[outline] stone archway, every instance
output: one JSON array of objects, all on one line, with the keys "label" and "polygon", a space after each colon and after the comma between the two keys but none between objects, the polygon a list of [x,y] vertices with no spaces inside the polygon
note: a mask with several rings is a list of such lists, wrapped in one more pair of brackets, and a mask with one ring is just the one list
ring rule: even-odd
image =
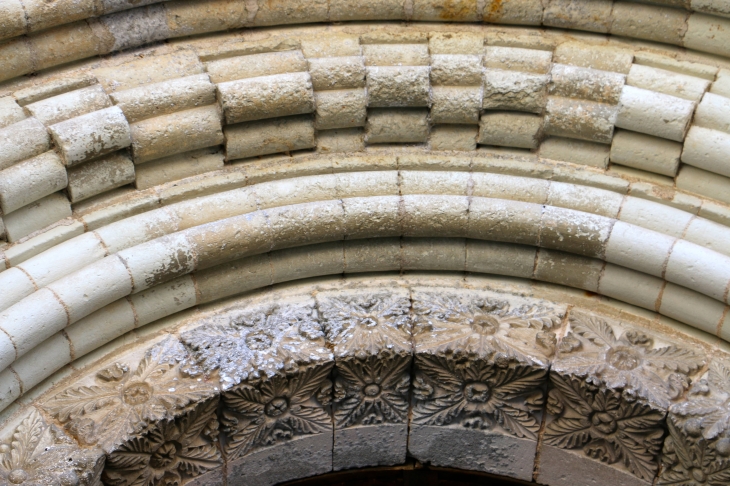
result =
[{"label": "stone archway", "polygon": [[730,262],[728,132],[727,10],[715,2],[663,5],[571,0],[491,2],[250,2],[234,1],[56,2],[0,1],[0,78],[0,233],[6,241],[0,248],[0,479],[13,484],[271,484],[350,468],[401,464],[407,455],[438,467],[477,471],[544,484],[724,484],[730,480],[730,434],[727,429]]}]

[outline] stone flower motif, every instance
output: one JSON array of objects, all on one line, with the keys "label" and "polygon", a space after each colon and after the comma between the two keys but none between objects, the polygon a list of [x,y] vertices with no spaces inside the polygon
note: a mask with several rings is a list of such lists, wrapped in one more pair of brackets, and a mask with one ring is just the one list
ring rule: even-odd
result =
[{"label": "stone flower motif", "polygon": [[730,438],[725,437],[717,441],[709,441],[702,437],[698,430],[688,430],[679,426],[671,418],[667,421],[669,436],[665,441],[662,457],[664,466],[657,483],[660,486],[678,485],[685,486],[725,486],[730,484]]},{"label": "stone flower motif", "polygon": [[292,304],[288,305],[274,304],[249,311],[235,311],[221,318],[230,321],[225,324],[213,324],[205,325],[182,334],[181,339],[206,370],[220,370],[222,389],[229,389],[244,380],[251,378],[259,378],[262,373],[266,376],[273,376],[278,373],[292,371],[315,361],[331,360],[331,352],[325,348],[324,334],[313,305]]},{"label": "stone flower motif", "polygon": [[431,355],[417,355],[414,388],[415,404],[413,410],[413,422],[422,425],[447,425],[453,423],[476,429],[488,429],[497,424],[513,435],[535,440],[541,424],[532,413],[542,408],[546,370],[523,365],[506,358],[501,359],[494,363],[481,360],[457,360]]},{"label": "stone flower motif", "polygon": [[585,314],[578,314],[571,317],[572,330],[563,340],[560,345],[561,354],[552,367],[559,372],[583,377],[596,376],[609,388],[615,390],[624,390],[625,394],[643,398],[660,407],[667,408],[670,402],[680,397],[683,393],[688,380],[687,376],[697,371],[704,363],[704,359],[690,350],[672,345],[654,349],[653,339],[640,331],[627,330],[617,339],[612,327],[605,319]]},{"label": "stone flower motif", "polygon": [[684,421],[691,420],[694,427],[702,428],[702,434],[705,439],[713,439],[724,433],[730,433],[730,367],[728,363],[717,360],[710,363],[707,379],[699,380],[690,390],[690,395],[686,401],[672,406],[671,411]]},{"label": "stone flower motif", "polygon": [[410,349],[410,298],[386,293],[378,294],[352,295],[324,298],[319,303],[319,309],[324,321],[324,327],[328,340],[338,348],[342,347],[342,351],[337,353],[363,358],[376,354],[383,349]]},{"label": "stone flower motif", "polygon": [[125,485],[146,486],[154,484],[182,484],[184,478],[194,477],[219,466],[222,462],[220,454],[214,442],[218,433],[218,423],[215,414],[218,400],[211,400],[192,412],[175,420],[164,421],[148,432],[145,436],[133,438],[109,455],[105,469],[105,483],[111,485]]},{"label": "stone flower motif", "polygon": [[224,394],[223,399],[226,408],[223,413],[222,421],[227,438],[225,450],[229,461],[245,455],[254,448],[272,445],[299,435],[322,433],[332,429],[332,421],[325,407],[331,403],[332,384],[328,379],[332,364],[310,367],[291,377],[278,375],[272,378],[263,380],[256,384],[244,384]]},{"label": "stone flower motif", "polygon": [[410,369],[411,359],[410,355],[401,356],[397,355],[393,357],[371,356],[363,360],[353,359],[338,362],[334,393],[336,406],[334,416],[337,427],[347,427],[360,423],[366,425],[385,423],[406,423],[408,418],[408,394],[410,382]]},{"label": "stone flower motif", "polygon": [[544,306],[527,304],[517,307],[511,307],[507,301],[484,298],[463,299],[457,296],[432,293],[420,294],[414,301],[414,310],[416,317],[414,333],[417,337],[419,350],[426,350],[437,353],[464,351],[484,359],[497,352],[527,362],[533,362],[539,355],[550,356],[555,352],[556,336],[551,330],[561,322],[561,315],[555,310]]},{"label": "stone flower motif", "polygon": [[133,372],[127,364],[116,363],[96,373],[96,385],[71,388],[55,396],[43,406],[60,421],[68,424],[67,428],[84,444],[100,444],[106,451],[113,450],[114,446],[128,439],[131,435],[142,431],[151,423],[182,413],[193,404],[214,394],[218,390],[217,382],[198,375],[196,368],[187,366],[185,348],[176,340],[169,338],[148,351]]},{"label": "stone flower motif", "polygon": [[0,443],[0,484],[51,485],[70,486],[98,484],[104,459],[100,450],[81,450],[56,427],[47,424],[35,409],[15,429],[8,443]]},{"label": "stone flower motif", "polygon": [[653,480],[657,469],[656,459],[662,445],[664,412],[653,408],[639,401],[627,401],[619,391],[609,390],[572,377],[566,377],[551,372],[552,388],[549,393],[547,411],[558,417],[546,426],[543,438],[546,444],[566,449],[583,448],[586,455],[610,464],[623,463],[630,472],[645,480]]}]

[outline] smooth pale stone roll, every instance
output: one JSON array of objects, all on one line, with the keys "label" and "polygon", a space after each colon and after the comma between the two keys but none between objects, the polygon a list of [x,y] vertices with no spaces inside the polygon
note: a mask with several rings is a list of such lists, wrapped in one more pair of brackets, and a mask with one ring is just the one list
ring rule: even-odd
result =
[{"label": "smooth pale stone roll", "polygon": [[730,178],[721,176],[717,174],[696,168],[689,165],[683,165],[679,171],[676,180],[676,185],[680,189],[692,192],[730,204]]},{"label": "smooth pale stone roll", "polygon": [[694,118],[692,124],[701,127],[718,130],[726,133],[730,133],[730,99],[713,93],[705,93],[695,112]]},{"label": "smooth pale stone roll", "polygon": [[311,116],[296,116],[244,123],[225,127],[224,131],[226,140],[226,157],[227,161],[281,152],[286,152],[316,147],[314,123]]},{"label": "smooth pale stone roll", "polygon": [[115,104],[120,107],[129,121],[134,122],[148,118],[208,105],[215,103],[215,85],[211,83],[207,74],[198,74],[170,80],[159,82],[128,90],[112,93],[111,98]]},{"label": "smooth pale stone roll", "polygon": [[549,135],[572,138],[602,143],[610,143],[612,138],[617,110],[616,106],[591,101],[557,97],[549,97],[546,108],[545,127],[545,133]]},{"label": "smooth pale stone roll", "polygon": [[538,74],[545,74],[549,72],[553,55],[551,51],[545,51],[541,50],[512,47],[492,46],[486,46],[484,49],[484,66],[489,69],[495,69],[528,72]]},{"label": "smooth pale stone roll", "polygon": [[550,77],[546,75],[496,69],[487,69],[485,75],[483,97],[483,109],[510,110],[540,113],[544,110],[547,100],[547,87]]},{"label": "smooth pale stone roll", "polygon": [[629,85],[694,101],[699,101],[707,90],[710,84],[708,80],[653,67],[635,64],[631,68],[626,81]]},{"label": "smooth pale stone roll", "polygon": [[228,124],[232,124],[249,121],[284,116],[312,113],[315,109],[314,97],[311,80],[309,73],[289,73],[245,79],[221,83],[217,87],[220,101]]},{"label": "smooth pale stone roll", "polygon": [[60,151],[66,165],[70,166],[129,146],[131,142],[130,127],[120,107],[111,107],[64,121],[49,127],[53,139]]},{"label": "smooth pale stone roll", "polygon": [[538,147],[540,134],[543,122],[543,117],[538,115],[520,113],[500,112],[488,112],[481,116],[478,143],[485,145],[491,145],[534,149]]},{"label": "smooth pale stone roll", "polygon": [[8,241],[13,242],[25,236],[60,220],[71,216],[71,206],[67,198],[61,193],[57,192],[3,216]]},{"label": "smooth pale stone roll", "polygon": [[28,118],[12,124],[0,130],[0,170],[7,168],[18,162],[35,156],[49,150],[51,140],[47,128],[38,120],[34,118]]},{"label": "smooth pale stone roll", "polygon": [[561,43],[555,49],[553,56],[554,62],[601,70],[627,74],[630,70],[633,64],[634,56],[633,50],[614,46],[588,45],[577,41]]},{"label": "smooth pale stone roll", "polygon": [[19,104],[14,100],[12,96],[7,96],[0,99],[0,129],[4,128],[12,124],[19,122],[27,117]]},{"label": "smooth pale stone roll", "polygon": [[234,80],[287,73],[307,71],[307,61],[300,50],[291,50],[293,51],[272,52],[233,57],[211,61],[206,64],[207,71],[213,83],[220,83]]},{"label": "smooth pale stone roll", "polygon": [[681,158],[682,162],[715,173],[730,177],[730,159],[727,154],[730,154],[730,134],[716,130],[709,129],[697,126],[692,126],[689,131],[686,137]]},{"label": "smooth pale stone roll", "polygon": [[372,109],[368,111],[368,118],[366,128],[366,143],[423,143],[427,141],[429,132],[428,109],[410,108],[394,108],[392,109]]},{"label": "smooth pale stone roll", "polygon": [[682,41],[687,29],[687,19],[690,14],[686,10],[653,5],[645,5],[632,2],[615,2],[612,11],[612,22],[610,28],[611,34],[637,39],[643,39],[675,45],[682,45]]},{"label": "smooth pale stone roll", "polygon": [[683,141],[695,107],[694,102],[673,96],[626,85],[623,89],[620,101],[616,123],[617,127],[680,142]]},{"label": "smooth pale stone roll", "polygon": [[65,188],[68,182],[66,170],[57,153],[50,151],[0,171],[0,207],[5,214],[9,213],[51,194]]},{"label": "smooth pale stone roll", "polygon": [[556,137],[549,137],[541,143],[538,153],[541,158],[586,165],[600,168],[604,170],[608,168],[610,147],[606,144],[568,138]]},{"label": "smooth pale stone roll", "polygon": [[224,169],[224,158],[218,147],[212,147],[174,155],[136,166],[136,181],[134,175],[135,187],[140,190],[208,172]]},{"label": "smooth pale stone roll", "polygon": [[138,164],[168,156],[201,148],[222,144],[224,140],[218,105],[208,105],[141,121],[131,125],[132,143],[134,162]]},{"label": "smooth pale stone roll", "polygon": [[629,131],[619,130],[614,135],[611,146],[610,158],[611,162],[672,177],[676,175],[679,165],[679,161],[682,150],[682,144],[677,142]]},{"label": "smooth pale stone roll", "polygon": [[730,19],[698,13],[694,13],[689,16],[687,23],[687,30],[683,40],[683,45],[688,48],[702,51],[725,57],[730,56]]},{"label": "smooth pale stone roll", "polygon": [[68,177],[69,181],[67,189],[71,202],[75,203],[135,181],[135,169],[133,161],[125,153],[115,153],[96,160],[77,166],[68,169]]},{"label": "smooth pale stone roll", "polygon": [[61,94],[26,105],[26,109],[36,118],[45,124],[50,125],[81,115],[106,108],[112,105],[109,97],[100,84],[91,86]]}]

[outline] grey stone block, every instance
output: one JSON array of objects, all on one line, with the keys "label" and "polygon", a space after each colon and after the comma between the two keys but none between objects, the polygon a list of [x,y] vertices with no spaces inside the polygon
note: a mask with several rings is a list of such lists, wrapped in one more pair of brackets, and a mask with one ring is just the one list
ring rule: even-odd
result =
[{"label": "grey stone block", "polygon": [[538,471],[536,481],[541,484],[547,484],[551,486],[600,485],[623,486],[646,486],[652,483],[644,481],[628,472],[613,466],[604,464],[585,455],[582,450],[566,450],[543,444],[537,466]]},{"label": "grey stone block", "polygon": [[376,466],[385,466],[405,463],[407,446],[408,428],[406,424],[382,424],[369,426],[358,426],[337,430],[334,436],[333,467],[335,471],[346,469]]}]

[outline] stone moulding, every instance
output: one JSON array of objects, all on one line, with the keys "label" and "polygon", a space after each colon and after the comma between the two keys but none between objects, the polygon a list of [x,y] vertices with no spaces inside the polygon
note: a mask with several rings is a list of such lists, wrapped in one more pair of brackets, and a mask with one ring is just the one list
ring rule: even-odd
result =
[{"label": "stone moulding", "polygon": [[[27,427],[33,421],[52,420],[58,432],[75,438],[85,462],[73,469],[83,485],[91,473],[83,469],[106,459],[103,475],[104,484],[220,484],[227,473],[228,484],[270,484],[345,468],[400,464],[407,454],[436,465],[475,470],[551,485],[584,480],[563,469],[568,460],[598,483],[610,477],[624,484],[698,484],[702,474],[718,486],[727,475],[727,359],[719,356],[709,363],[706,347],[687,339],[596,308],[582,307],[587,301],[560,302],[529,295],[531,286],[488,279],[467,284],[461,279],[425,275],[409,277],[373,277],[295,284],[221,302],[180,320],[175,330],[156,334],[149,342],[109,356],[71,380],[57,384],[36,402],[47,418],[25,410],[8,429]],[[0,461],[8,474],[67,474],[66,471]],[[30,438],[14,431],[17,446]]]}]

